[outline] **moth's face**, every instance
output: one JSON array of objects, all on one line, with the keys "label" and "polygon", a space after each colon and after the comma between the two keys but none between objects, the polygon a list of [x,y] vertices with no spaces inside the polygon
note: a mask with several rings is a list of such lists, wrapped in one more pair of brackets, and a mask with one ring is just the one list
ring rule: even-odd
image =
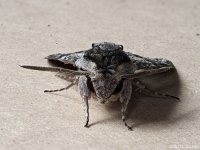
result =
[{"label": "moth's face", "polygon": [[101,102],[105,102],[112,95],[118,91],[119,91],[122,86],[122,80],[120,75],[125,73],[129,70],[130,70],[129,66],[131,66],[131,62],[129,58],[122,50],[118,49],[105,50],[99,49],[94,49],[87,51],[87,52],[84,57],[91,65],[92,63],[93,68],[88,70],[91,70],[94,75],[91,79],[92,84],[97,97],[99,98]]}]

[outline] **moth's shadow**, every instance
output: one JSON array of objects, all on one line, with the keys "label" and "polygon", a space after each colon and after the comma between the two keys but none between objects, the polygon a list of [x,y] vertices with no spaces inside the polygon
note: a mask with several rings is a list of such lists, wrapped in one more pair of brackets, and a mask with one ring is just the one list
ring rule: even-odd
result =
[{"label": "moth's shadow", "polygon": [[[176,100],[169,98],[157,98],[140,95],[134,95],[134,93],[133,92],[132,99],[129,105],[127,117],[129,120],[131,119],[133,123],[133,127],[135,127],[139,125],[146,124],[153,122],[167,121],[174,117],[173,116],[175,109],[176,111],[176,106],[181,102],[176,102]],[[156,75],[142,79],[140,80],[144,83],[150,88],[155,91],[159,91],[160,92],[165,93],[179,97],[181,83],[177,71],[173,71],[169,72]],[[113,111],[114,107],[110,105],[106,107],[108,111]],[[120,110],[121,105],[122,104],[118,103],[113,105],[118,108],[116,109]]]}]

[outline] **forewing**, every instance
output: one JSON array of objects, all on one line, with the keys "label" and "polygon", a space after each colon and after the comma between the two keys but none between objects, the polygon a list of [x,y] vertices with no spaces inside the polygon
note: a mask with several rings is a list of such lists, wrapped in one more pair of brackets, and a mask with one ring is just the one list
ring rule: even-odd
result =
[{"label": "forewing", "polygon": [[[79,67],[76,66],[76,61],[81,58],[84,52],[85,51],[78,51],[80,52],[70,53],[65,54],[63,53],[59,53],[50,55],[45,58],[48,59],[52,64],[53,65],[54,65],[65,68],[73,70],[79,70]],[[74,74],[63,72],[59,72],[55,75],[58,77],[62,79],[66,80],[70,82],[74,82],[76,80],[76,76]]]},{"label": "forewing", "polygon": [[84,52],[85,51],[81,51],[79,52],[64,54],[60,53],[56,54],[53,54],[46,57],[46,59],[51,60],[57,61],[61,62],[65,64],[73,64],[71,65],[75,66],[75,62],[83,56]]},{"label": "forewing", "polygon": [[171,69],[175,68],[172,62],[166,59],[160,58],[152,58],[144,57],[130,53],[131,52],[126,52],[126,53],[134,64],[136,65],[136,69],[138,70],[142,69],[144,70],[159,69],[165,67],[169,67],[169,69]]}]

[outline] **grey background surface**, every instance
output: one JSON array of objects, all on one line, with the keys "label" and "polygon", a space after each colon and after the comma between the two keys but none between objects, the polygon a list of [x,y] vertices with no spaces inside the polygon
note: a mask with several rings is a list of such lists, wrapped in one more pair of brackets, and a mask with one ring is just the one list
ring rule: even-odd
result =
[{"label": "grey background surface", "polygon": [[[200,1],[198,0],[121,0],[79,0],[75,1],[59,0],[0,0],[0,122],[0,150],[25,150],[48,149],[48,150],[81,149],[173,149],[177,148],[200,149],[199,141],[200,137],[199,125],[200,123],[199,78],[200,38]],[[139,97],[130,105],[129,124],[134,123],[134,131],[130,132],[124,126],[120,118],[120,105],[117,103],[105,105],[100,104],[94,100],[90,100],[90,128],[84,128],[84,114],[82,108],[82,102],[76,87],[70,89],[56,94],[44,94],[42,90],[60,88],[69,84],[58,78],[54,77],[54,73],[40,72],[20,68],[17,64],[40,65],[46,66],[50,65],[43,58],[51,53],[63,52],[67,53],[90,48],[92,42],[99,42],[102,41],[108,41],[123,44],[125,50],[144,56],[155,57],[162,57],[173,61],[177,69],[177,73],[169,73],[160,77],[156,76],[151,84],[153,88],[181,97],[181,103],[175,103],[169,99],[158,99],[146,97]],[[152,83],[161,84],[160,88]]]}]

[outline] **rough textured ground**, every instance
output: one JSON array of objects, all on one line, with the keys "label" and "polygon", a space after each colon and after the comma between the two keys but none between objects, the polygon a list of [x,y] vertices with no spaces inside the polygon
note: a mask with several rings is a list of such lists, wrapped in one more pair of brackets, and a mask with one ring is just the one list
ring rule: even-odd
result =
[{"label": "rough textured ground", "polygon": [[[34,150],[38,149],[42,150],[87,149],[168,149],[200,149],[200,133],[199,129],[200,119],[200,103],[199,98],[200,80],[199,75],[200,71],[199,67],[200,59],[200,0],[172,0],[168,1],[162,0],[88,0],[66,1],[68,0],[0,0],[0,122],[0,150]],[[173,72],[147,80],[152,87],[180,97],[182,102],[176,103],[169,99],[158,99],[146,97],[139,97],[130,105],[129,124],[134,123],[134,131],[130,132],[123,125],[120,118],[120,105],[117,103],[105,105],[99,104],[95,101],[90,101],[90,118],[91,128],[83,128],[84,118],[84,114],[82,108],[82,102],[76,87],[56,94],[44,94],[42,90],[64,87],[67,83],[60,79],[55,77],[53,73],[41,72],[22,69],[16,64],[43,65],[45,66],[50,65],[42,58],[52,53],[63,52],[72,52],[90,48],[92,42],[98,42],[100,41],[109,41],[123,44],[126,50],[132,52],[145,56],[154,57],[162,57],[167,58],[174,62],[177,69],[177,73]]]}]

